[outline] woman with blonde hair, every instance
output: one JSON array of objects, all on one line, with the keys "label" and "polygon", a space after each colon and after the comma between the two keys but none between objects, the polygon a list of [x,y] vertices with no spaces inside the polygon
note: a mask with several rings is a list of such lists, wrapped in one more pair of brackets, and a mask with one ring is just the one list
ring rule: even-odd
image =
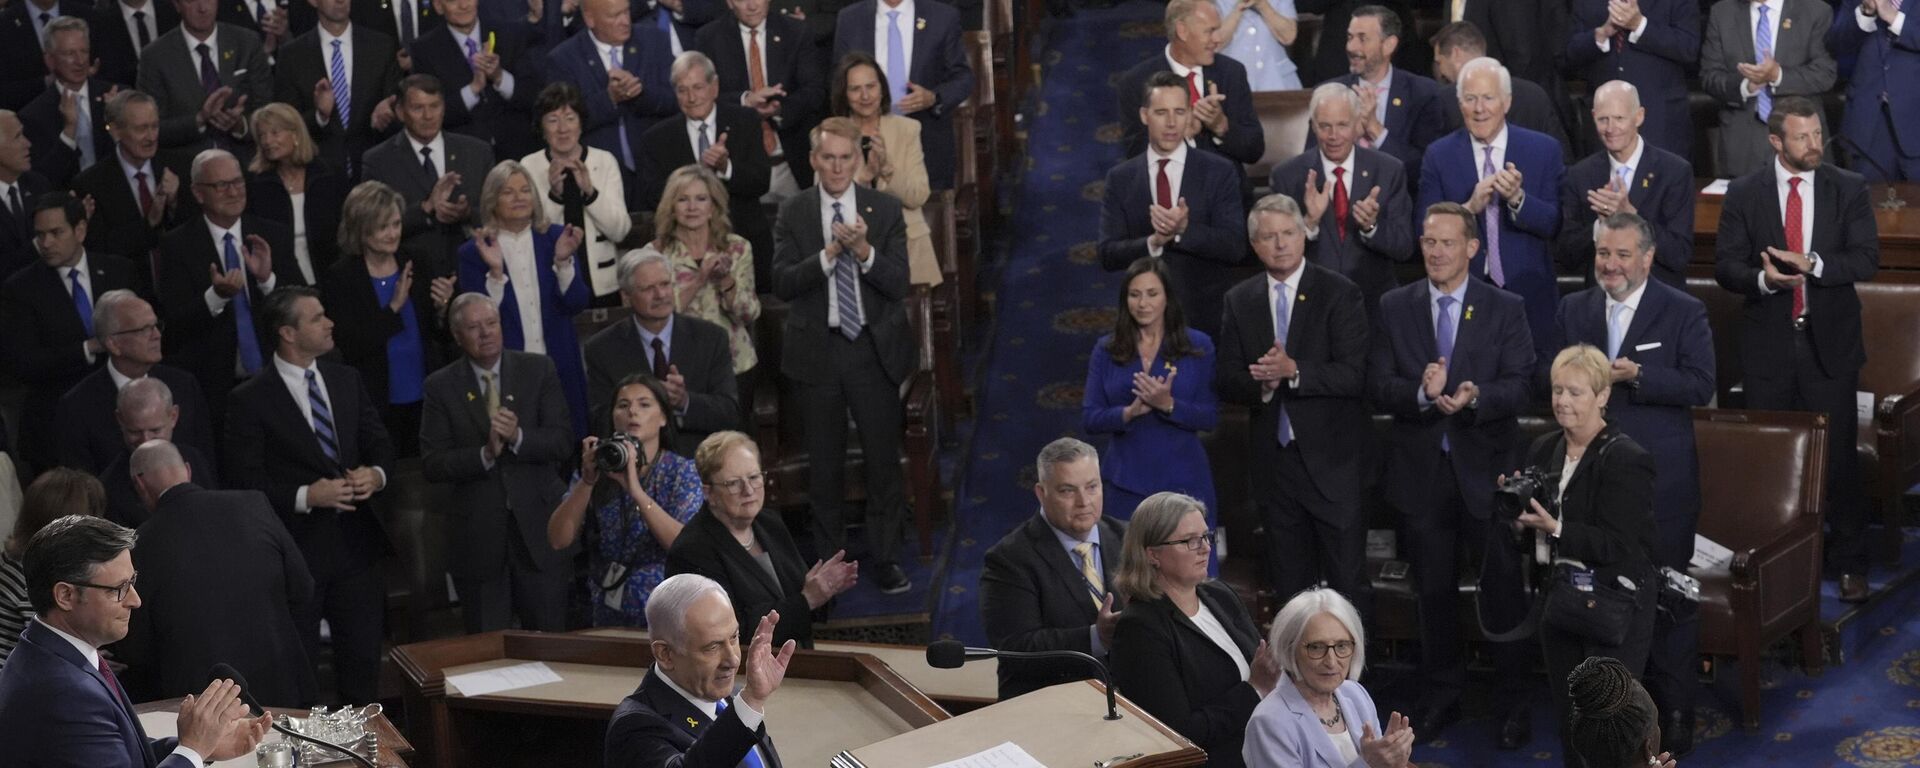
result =
[{"label": "woman with blonde hair", "polygon": [[659,253],[672,266],[674,303],[678,312],[713,323],[728,331],[744,423],[751,423],[752,411],[749,405],[757,359],[752,332],[761,310],[754,278],[754,255],[750,242],[732,231],[730,221],[730,198],[723,181],[708,168],[689,164],[673,171],[665,181],[662,196],[654,216],[655,238],[640,250],[640,254]]},{"label": "woman with blonde hair", "polygon": [[288,226],[294,234],[294,255],[306,284],[314,285],[337,256],[336,231],[339,225],[341,208],[349,190],[349,178],[317,160],[318,150],[301,117],[290,105],[276,102],[263,106],[252,114],[250,127],[259,147],[248,167],[248,213]]}]

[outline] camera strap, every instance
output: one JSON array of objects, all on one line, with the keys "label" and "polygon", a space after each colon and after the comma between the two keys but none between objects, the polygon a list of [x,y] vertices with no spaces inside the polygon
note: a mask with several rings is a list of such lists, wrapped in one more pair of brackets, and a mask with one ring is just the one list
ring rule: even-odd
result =
[{"label": "camera strap", "polygon": [[[1543,613],[1552,579],[1559,577],[1558,569],[1550,565],[1543,570],[1528,562],[1523,562],[1520,569],[1525,591],[1532,596],[1530,607],[1526,616],[1519,624],[1504,632],[1496,632],[1488,630],[1484,614],[1483,601],[1477,592],[1474,603],[1476,622],[1484,638],[1490,642],[1511,642],[1529,638],[1536,633]],[[1618,434],[1609,435],[1595,447],[1590,457],[1581,462],[1591,461],[1595,471],[1599,471],[1610,449],[1618,438]],[[1555,448],[1564,455],[1566,439],[1564,431],[1555,443]],[[1536,582],[1536,573],[1547,573],[1544,585]],[[1501,542],[1490,542],[1488,546],[1498,546]],[[1561,508],[1564,523],[1564,503]],[[1482,565],[1484,579],[1484,557]]]}]

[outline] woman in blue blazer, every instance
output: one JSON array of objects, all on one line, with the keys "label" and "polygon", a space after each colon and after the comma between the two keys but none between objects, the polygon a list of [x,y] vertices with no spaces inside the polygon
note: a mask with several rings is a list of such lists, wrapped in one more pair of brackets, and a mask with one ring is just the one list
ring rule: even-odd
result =
[{"label": "woman in blue blazer", "polygon": [[1358,682],[1365,661],[1365,634],[1355,607],[1335,590],[1315,587],[1297,594],[1275,615],[1267,645],[1279,660],[1284,677],[1255,709],[1246,726],[1242,755],[1246,765],[1311,768],[1404,768],[1409,766],[1414,735],[1407,719],[1395,711],[1383,732],[1369,692]]},{"label": "woman in blue blazer", "polygon": [[1211,511],[1216,507],[1210,465],[1198,434],[1216,427],[1218,401],[1212,386],[1215,348],[1207,334],[1188,328],[1181,307],[1170,292],[1171,278],[1163,260],[1142,257],[1129,266],[1122,284],[1114,333],[1099,338],[1090,357],[1084,390],[1082,428],[1085,433],[1111,435],[1101,462],[1107,514],[1127,520],[1141,501],[1151,494],[1168,490],[1197,498]]},{"label": "woman in blue blazer", "polygon": [[564,388],[577,438],[588,434],[585,366],[571,317],[586,308],[591,298],[587,282],[574,258],[584,238],[579,228],[549,223],[544,208],[536,201],[532,175],[516,161],[508,160],[498,163],[486,177],[480,200],[483,226],[458,251],[458,285],[460,292],[483,292],[498,304],[504,343],[510,349],[545,354],[553,360]]}]

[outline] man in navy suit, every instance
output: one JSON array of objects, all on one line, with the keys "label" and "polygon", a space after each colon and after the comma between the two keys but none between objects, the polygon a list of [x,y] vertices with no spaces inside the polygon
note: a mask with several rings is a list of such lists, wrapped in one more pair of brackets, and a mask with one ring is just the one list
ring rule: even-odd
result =
[{"label": "man in navy suit", "polygon": [[0,674],[0,741],[8,745],[8,763],[26,765],[138,766],[144,768],[197,768],[205,761],[227,760],[250,754],[271,727],[270,714],[251,720],[232,680],[214,680],[201,694],[182,701],[176,723],[177,738],[148,739],[129,699],[98,649],[125,637],[132,611],[141,605],[131,554],[136,533],[102,518],[74,515],[54,520],[30,540],[22,557],[29,599],[36,613]]},{"label": "man in navy suit", "polygon": [[[1232,160],[1236,174],[1245,174],[1242,165],[1258,162],[1265,150],[1264,131],[1251,102],[1251,93],[1243,63],[1219,53],[1215,33],[1221,25],[1219,11],[1212,3],[1201,0],[1173,0],[1167,4],[1165,20],[1169,43],[1164,52],[1142,62],[1120,75],[1116,84],[1123,123],[1146,106],[1144,86],[1154,73],[1171,72],[1185,89],[1188,103],[1188,119],[1182,133],[1189,146]],[[1128,124],[1124,137],[1124,151],[1129,157],[1144,152],[1151,142],[1148,130]],[[1189,310],[1189,319],[1199,317]]]},{"label": "man in navy suit", "polygon": [[588,30],[554,46],[547,56],[549,80],[572,82],[579,86],[587,105],[582,128],[588,145],[607,151],[620,161],[627,200],[638,200],[641,187],[638,182],[642,135],[653,123],[678,111],[667,75],[671,64],[659,63],[669,52],[633,40],[635,29],[626,0],[585,0],[581,8]]},{"label": "man in navy suit", "polygon": [[495,158],[517,159],[542,148],[535,136],[533,106],[541,85],[522,24],[490,26],[483,23],[475,9],[477,0],[435,0],[435,5],[446,25],[419,37],[409,49],[414,72],[438,76],[453,92],[446,101],[443,127],[449,131],[472,136],[490,144]]},{"label": "man in navy suit", "polygon": [[[116,416],[119,392],[133,382],[150,377],[165,383],[174,409],[167,420],[178,424],[168,439],[186,451],[196,451],[207,457],[215,456],[217,447],[208,408],[197,380],[185,370],[162,364],[162,330],[152,304],[128,289],[102,292],[94,302],[94,334],[107,358],[105,364],[82,379],[61,396],[53,417],[61,427],[57,440],[60,464],[97,475],[129,450],[126,426]],[[200,466],[202,480],[214,479],[216,467],[210,462]],[[142,433],[135,444],[154,437]]]},{"label": "man in navy suit", "polygon": [[1870,181],[1920,180],[1920,24],[1911,23],[1913,14],[1902,11],[1898,0],[1843,0],[1840,14],[1829,30],[1826,43],[1832,51],[1859,51],[1847,90],[1847,106],[1840,132],[1860,153],[1874,161],[1857,169]]},{"label": "man in navy suit", "polygon": [[[1459,616],[1460,547],[1481,563],[1478,599],[1485,630],[1500,632],[1516,626],[1526,611],[1517,554],[1488,519],[1497,477],[1516,468],[1517,414],[1529,406],[1535,351],[1521,298],[1468,275],[1469,259],[1479,251],[1478,214],[1457,203],[1445,202],[1428,207],[1420,241],[1428,279],[1392,290],[1381,301],[1381,332],[1373,334],[1367,376],[1373,408],[1392,415],[1386,471],[1386,499],[1402,514],[1405,544],[1418,593],[1424,691],[1413,724],[1423,741],[1434,738],[1459,715],[1459,698],[1467,676]],[[1531,732],[1523,695],[1529,667],[1523,645],[1511,641],[1492,646],[1497,678],[1501,681],[1506,717],[1500,729],[1500,746],[1511,750],[1525,743]]]},{"label": "man in navy suit", "polygon": [[720,75],[720,102],[751,107],[766,123],[761,140],[773,166],[770,188],[787,195],[812,185],[811,167],[803,160],[808,154],[807,132],[826,114],[829,99],[818,48],[809,42],[806,23],[782,14],[770,13],[771,0],[729,0],[733,23],[713,23],[699,29],[695,45],[712,59]]},{"label": "man in navy suit", "polygon": [[1548,136],[1510,124],[1505,118],[1511,103],[1510,75],[1496,60],[1481,58],[1468,63],[1461,70],[1459,107],[1467,125],[1435,142],[1424,156],[1416,210],[1425,210],[1441,200],[1460,203],[1479,218],[1483,249],[1474,254],[1471,273],[1522,297],[1533,340],[1542,344],[1548,337],[1559,295],[1550,249],[1560,225],[1559,195],[1564,171],[1560,147]]},{"label": "man in navy suit", "polygon": [[47,179],[32,169],[32,140],[28,138],[22,120],[9,110],[0,110],[0,281],[38,259],[33,244],[31,199],[52,187]]},{"label": "man in navy suit", "polygon": [[1193,327],[1217,338],[1223,295],[1238,277],[1234,269],[1245,261],[1245,226],[1236,165],[1215,154],[1192,149],[1185,136],[1191,118],[1186,82],[1174,73],[1162,71],[1148,77],[1137,114],[1151,139],[1146,153],[1114,165],[1107,174],[1098,250],[1102,267],[1109,272],[1120,271],[1142,257],[1166,259],[1176,281],[1171,289]]},{"label": "man in navy suit", "polygon": [[[1331,81],[1355,88],[1367,108],[1362,110],[1359,145],[1380,150],[1399,159],[1405,169],[1421,168],[1423,155],[1431,144],[1445,133],[1445,110],[1453,107],[1443,101],[1439,84],[1427,77],[1393,66],[1392,57],[1402,42],[1399,16],[1384,6],[1368,5],[1355,10],[1349,23],[1346,48],[1351,71]],[[1309,135],[1308,146],[1314,146],[1315,136]]]},{"label": "man in navy suit", "polygon": [[1637,86],[1648,113],[1644,137],[1653,145],[1690,160],[1692,139],[1690,109],[1688,101],[1688,71],[1697,64],[1703,46],[1700,7],[1696,0],[1573,0],[1570,9],[1570,31],[1566,51],[1566,69],[1594,87],[1613,80],[1624,80]]},{"label": "man in navy suit", "polygon": [[1646,116],[1635,85],[1618,79],[1604,84],[1595,92],[1591,118],[1603,148],[1569,168],[1560,188],[1561,222],[1558,237],[1559,262],[1562,272],[1583,273],[1593,262],[1598,220],[1616,213],[1632,213],[1646,222],[1655,234],[1653,277],[1685,292],[1686,265],[1692,257],[1694,243],[1695,189],[1691,163],[1679,156],[1643,141],[1639,130]]},{"label": "man in navy suit", "polygon": [[[1460,68],[1473,59],[1490,56],[1487,41],[1481,30],[1468,21],[1450,23],[1433,36],[1432,40],[1434,53],[1434,79],[1442,86],[1441,103],[1450,107],[1458,104],[1458,86],[1456,82]],[[1547,135],[1563,146],[1563,158],[1571,161],[1573,150],[1553,97],[1538,82],[1515,75],[1510,78],[1513,86],[1513,102],[1508,119],[1515,124]],[[1441,111],[1446,120],[1445,131],[1456,130],[1465,123],[1459,109],[1446,108]],[[1511,63],[1497,57],[1492,57],[1509,66],[1510,73],[1518,71]]]},{"label": "man in navy suit", "polygon": [[1309,261],[1330,268],[1358,285],[1365,296],[1369,319],[1377,318],[1379,296],[1397,285],[1394,263],[1410,261],[1414,250],[1410,205],[1404,169],[1399,160],[1380,151],[1355,145],[1368,106],[1351,87],[1328,82],[1314,89],[1307,113],[1318,149],[1306,151],[1272,170],[1270,189],[1293,198],[1304,211]]},{"label": "man in navy suit", "polygon": [[[363,166],[358,162],[363,153],[391,130],[398,102],[392,93],[401,76],[396,57],[396,43],[392,38],[368,26],[353,23],[349,0],[309,0],[320,17],[316,27],[281,46],[275,66],[275,98],[290,105],[302,116],[326,166],[353,179],[361,178]],[[339,78],[334,77],[333,62],[339,62]]]},{"label": "man in navy suit", "polygon": [[1731,182],[1722,206],[1715,252],[1715,278],[1722,287],[1744,297],[1739,348],[1747,407],[1822,412],[1830,415],[1826,520],[1832,530],[1826,548],[1828,570],[1840,573],[1841,600],[1859,603],[1867,598],[1868,551],[1864,539],[1866,503],[1855,450],[1858,422],[1854,406],[1860,370],[1866,359],[1859,300],[1853,284],[1871,280],[1880,266],[1877,225],[1864,180],[1859,175],[1822,162],[1824,143],[1818,103],[1799,96],[1776,101],[1769,125],[1777,161],[1765,169]]},{"label": "man in navy suit", "polygon": [[[1274,193],[1257,202],[1248,218],[1253,247],[1266,272],[1237,284],[1227,294],[1214,378],[1222,399],[1250,407],[1254,414],[1248,432],[1254,494],[1266,532],[1266,560],[1269,584],[1277,594],[1291,595],[1322,581],[1352,600],[1364,615],[1371,613],[1371,586],[1365,575],[1365,520],[1361,507],[1368,457],[1365,441],[1371,434],[1364,400],[1369,328],[1363,293],[1357,285],[1327,267],[1307,262],[1306,221],[1312,220],[1291,197]],[[1353,93],[1342,85],[1321,86],[1337,93]]]},{"label": "man in navy suit", "polygon": [[[155,158],[159,148],[160,114],[153,97],[136,90],[122,89],[106,103],[108,129],[116,141],[111,162],[100,162],[75,176],[70,186],[76,195],[93,202],[88,245],[96,250],[126,255],[157,267],[163,258],[150,257],[162,234],[179,222],[196,218],[191,194],[184,196],[180,176]],[[156,273],[156,289],[160,282]]]},{"label": "man in navy suit", "polygon": [[80,172],[102,159],[112,159],[113,139],[106,126],[106,95],[117,86],[90,75],[94,62],[87,22],[79,17],[62,17],[49,23],[46,59],[52,74],[52,85],[22,109],[19,116],[35,148],[32,166],[56,186],[64,187]]},{"label": "man in navy suit", "polygon": [[862,0],[842,8],[837,16],[833,59],[837,61],[847,52],[857,50],[872,54],[885,73],[895,113],[912,117],[921,123],[921,141],[932,190],[953,189],[956,176],[955,130],[952,119],[953,109],[973,95],[977,73],[973,72],[960,42],[961,24],[958,11],[939,0]]},{"label": "man in navy suit", "polygon": [[[1563,298],[1556,314],[1554,349],[1584,342],[1607,352],[1612,364],[1613,390],[1606,409],[1609,420],[1650,453],[1658,466],[1653,497],[1657,564],[1685,573],[1691,556],[1701,500],[1691,408],[1706,406],[1715,393],[1715,353],[1705,305],[1682,288],[1649,279],[1660,245],[1652,225],[1640,216],[1625,211],[1609,214],[1584,230],[1593,232],[1595,286]],[[1698,650],[1698,621],[1694,615],[1677,616],[1663,609],[1656,614],[1654,649],[1649,658],[1648,688],[1663,716],[1662,750],[1679,755],[1690,751],[1693,728],[1693,662]],[[1551,361],[1542,361],[1536,378],[1546,380]]]}]

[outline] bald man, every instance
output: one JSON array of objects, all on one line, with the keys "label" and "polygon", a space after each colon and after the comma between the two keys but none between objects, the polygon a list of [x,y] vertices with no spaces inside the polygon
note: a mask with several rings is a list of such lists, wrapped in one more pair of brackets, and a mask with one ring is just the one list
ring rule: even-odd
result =
[{"label": "bald man", "polygon": [[181,417],[181,408],[175,401],[171,387],[163,379],[147,377],[129,383],[119,390],[112,416],[118,425],[124,450],[101,469],[99,475],[107,494],[107,517],[120,525],[137,528],[147,521],[149,509],[130,473],[131,452],[145,442],[157,440],[169,442],[176,453],[182,456],[199,486],[211,489],[219,488],[214,464],[202,450],[192,444],[171,444]]},{"label": "bald man", "polygon": [[1591,285],[1598,220],[1619,213],[1635,213],[1652,228],[1656,244],[1652,273],[1655,278],[1684,291],[1686,265],[1693,253],[1694,201],[1693,168],[1687,159],[1646,142],[1639,133],[1646,117],[1635,85],[1617,79],[1602,85],[1595,94],[1591,120],[1603,148],[1569,168],[1560,189],[1561,223],[1558,236],[1559,269],[1563,273],[1584,275]]}]

